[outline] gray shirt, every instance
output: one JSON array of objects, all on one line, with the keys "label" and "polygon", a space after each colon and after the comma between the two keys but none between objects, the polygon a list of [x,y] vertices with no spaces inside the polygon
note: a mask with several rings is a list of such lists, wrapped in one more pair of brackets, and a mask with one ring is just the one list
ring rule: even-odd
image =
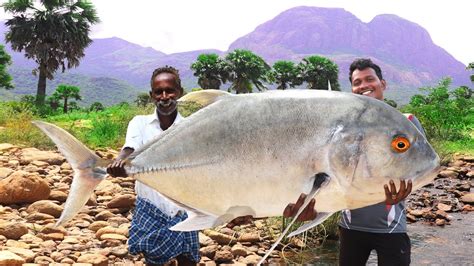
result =
[{"label": "gray shirt", "polygon": [[[343,228],[360,231],[375,233],[406,233],[406,217],[405,202],[403,201],[393,205],[388,205],[384,202],[352,210],[343,210],[339,224]],[[418,119],[414,115],[408,114],[404,114],[417,128],[424,136],[425,133]]]}]

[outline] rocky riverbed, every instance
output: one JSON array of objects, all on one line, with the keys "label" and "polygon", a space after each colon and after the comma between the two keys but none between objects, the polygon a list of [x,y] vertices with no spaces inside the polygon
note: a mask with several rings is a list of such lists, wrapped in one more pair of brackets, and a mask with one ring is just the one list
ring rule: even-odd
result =
[{"label": "rocky riverbed", "polygon": [[[54,265],[143,265],[143,258],[138,255],[132,255],[127,252],[128,229],[130,225],[135,200],[134,189],[134,180],[130,178],[108,178],[100,184],[84,209],[71,221],[62,227],[52,227],[63,209],[72,179],[72,168],[57,151],[43,151],[32,148],[21,148],[4,142],[0,147],[0,265],[21,265],[25,263],[41,265],[47,264]],[[424,224],[441,229],[457,222],[452,213],[467,213],[474,210],[474,194],[471,190],[474,173],[474,157],[466,156],[459,156],[449,166],[444,167],[433,184],[411,194],[407,205],[409,222]],[[273,219],[255,221],[250,225],[238,226],[231,229],[224,227],[200,232],[199,240],[201,245],[201,265],[230,264],[254,264],[262,257],[280,232],[280,225]],[[284,255],[279,251],[274,251],[271,255],[269,261],[279,264],[285,263]],[[298,238],[293,238],[287,246],[300,249],[306,244]],[[117,152],[97,150],[97,154],[102,157],[113,158]],[[456,214],[457,219],[463,218]]]}]

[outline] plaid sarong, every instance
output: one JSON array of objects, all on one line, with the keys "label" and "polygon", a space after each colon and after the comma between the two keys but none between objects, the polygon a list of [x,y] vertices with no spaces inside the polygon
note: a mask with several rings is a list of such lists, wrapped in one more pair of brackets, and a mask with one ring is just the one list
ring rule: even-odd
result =
[{"label": "plaid sarong", "polygon": [[181,212],[174,217],[170,217],[164,214],[154,205],[145,199],[137,197],[135,210],[129,232],[130,236],[128,242],[130,254],[137,254],[142,253],[145,257],[146,263],[163,264],[182,254],[197,263],[200,260],[199,251],[198,231],[188,232],[171,231],[168,228],[186,219],[188,214]]}]

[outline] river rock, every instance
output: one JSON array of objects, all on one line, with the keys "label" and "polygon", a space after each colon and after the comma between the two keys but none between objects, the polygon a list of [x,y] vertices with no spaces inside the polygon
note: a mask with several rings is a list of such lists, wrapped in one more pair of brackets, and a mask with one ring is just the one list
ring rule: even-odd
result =
[{"label": "river rock", "polygon": [[65,192],[57,190],[52,190],[49,197],[49,200],[54,200],[60,202],[65,202],[67,198],[67,194]]},{"label": "river rock", "polygon": [[125,195],[120,195],[116,197],[114,197],[111,201],[107,203],[107,208],[124,208],[129,209],[133,207],[135,202],[136,197],[134,195],[128,194],[123,194]]},{"label": "river rock", "polygon": [[55,218],[55,217],[49,214],[36,212],[34,213],[32,213],[27,216],[26,219],[29,222],[33,222],[54,220]]},{"label": "river rock", "polygon": [[32,162],[33,161],[41,161],[46,162],[51,165],[61,165],[65,160],[65,158],[59,154],[55,152],[51,151],[42,151],[35,148],[24,148],[20,157],[20,160],[21,164],[26,165]]},{"label": "river rock", "polygon": [[90,263],[94,266],[108,266],[108,259],[106,256],[99,254],[84,254],[86,255],[81,255],[77,260],[78,263]]},{"label": "river rock", "polygon": [[105,221],[96,221],[89,225],[88,229],[93,231],[96,232],[100,229],[105,227],[110,225],[109,224],[109,223]]},{"label": "river rock", "polygon": [[198,235],[199,239],[199,242],[200,246],[207,246],[212,244],[213,242],[213,240],[201,232],[200,231]]},{"label": "river rock", "polygon": [[108,210],[105,210],[101,212],[96,215],[95,218],[96,220],[100,220],[105,221],[112,217],[115,217],[115,214],[114,214]]},{"label": "river rock", "polygon": [[36,254],[32,251],[28,249],[15,247],[7,247],[7,250],[19,256],[25,260],[25,262],[33,262],[34,258]]},{"label": "river rock", "polygon": [[234,257],[240,256],[244,256],[244,257],[248,255],[248,252],[246,248],[239,243],[238,243],[232,247],[231,250],[232,253]]},{"label": "river rock", "polygon": [[453,179],[457,178],[458,174],[456,171],[450,170],[444,170],[438,173],[438,175],[439,177]]},{"label": "river rock", "polygon": [[13,174],[13,170],[9,169],[11,168],[0,167],[0,180],[5,178],[9,176],[12,172]]},{"label": "river rock", "polygon": [[97,230],[99,231],[96,232],[96,236],[99,240],[102,234],[118,234],[123,236],[128,237],[128,229],[126,228],[117,228],[109,226]]},{"label": "river rock", "polygon": [[64,208],[60,206],[53,202],[49,200],[41,200],[33,203],[27,208],[27,212],[30,213],[38,212],[43,213],[49,214],[55,217],[55,218],[59,218],[63,209]]},{"label": "river rock", "polygon": [[438,203],[437,206],[438,209],[444,211],[451,211],[452,207],[449,205],[441,203]]},{"label": "river rock", "polygon": [[219,250],[215,252],[214,260],[218,263],[222,263],[231,262],[233,259],[233,255],[231,251],[229,250]]},{"label": "river rock", "polygon": [[255,265],[260,261],[262,257],[261,257],[257,255],[251,254],[253,255],[250,255],[246,257],[242,260],[240,261],[243,263],[247,265]]},{"label": "river rock", "polygon": [[204,234],[205,234],[213,240],[222,245],[227,245],[235,243],[236,241],[235,237],[224,234],[211,230],[204,230]]},{"label": "river rock", "polygon": [[22,236],[28,233],[28,229],[26,225],[24,223],[14,222],[0,222],[0,235],[2,235],[9,239],[18,240]]},{"label": "river rock", "polygon": [[213,259],[218,249],[218,246],[216,245],[209,245],[211,246],[202,247],[200,248],[200,252],[201,256],[211,258],[209,259]]},{"label": "river rock", "polygon": [[10,251],[0,251],[0,265],[16,266],[20,266],[24,263],[27,262],[23,258]]},{"label": "river rock", "polygon": [[34,263],[35,263],[43,265],[49,265],[55,262],[53,259],[47,256],[37,256],[36,258],[35,256]]},{"label": "river rock", "polygon": [[36,174],[34,173],[29,173],[22,171],[16,171],[0,181],[0,204],[10,204],[29,203],[49,198],[50,191],[49,184]]},{"label": "river rock", "polygon": [[17,148],[19,146],[12,145],[14,144],[6,143],[0,143],[0,150],[1,152],[10,150],[11,149]]},{"label": "river rock", "polygon": [[467,194],[461,197],[460,200],[461,201],[465,203],[472,204],[474,204],[474,193],[470,193],[468,194]]},{"label": "river rock", "polygon": [[100,240],[114,240],[127,241],[128,238],[123,235],[117,234],[113,234],[114,233],[110,234],[103,234],[100,236]]},{"label": "river rock", "polygon": [[251,242],[249,243],[258,242],[261,240],[258,232],[252,232],[248,233],[243,233],[238,239],[239,242]]},{"label": "river rock", "polygon": [[116,184],[109,180],[105,179],[96,187],[96,192],[97,196],[114,196],[121,193],[122,189],[120,186],[121,185]]}]

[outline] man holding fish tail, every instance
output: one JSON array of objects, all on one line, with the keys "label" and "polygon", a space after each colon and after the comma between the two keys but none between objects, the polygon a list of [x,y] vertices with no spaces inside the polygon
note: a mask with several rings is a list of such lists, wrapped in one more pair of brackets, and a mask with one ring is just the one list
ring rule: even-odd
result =
[{"label": "man holding fish tail", "polygon": [[[199,244],[197,231],[188,232],[172,231],[167,229],[187,218],[186,212],[162,196],[159,192],[136,180],[135,190],[137,195],[136,206],[130,229],[130,236],[128,243],[130,253],[135,254],[143,253],[147,265],[162,265],[176,258],[179,265],[194,265],[199,262]],[[115,161],[107,167],[107,172],[113,176],[127,176],[125,169],[125,160],[136,150],[152,139],[161,134],[174,124],[178,123],[183,119],[177,110],[177,99],[183,94],[183,90],[178,72],[175,68],[166,66],[155,70],[152,75],[150,96],[156,107],[154,114],[136,116],[129,123],[126,136],[126,141],[120,153]]]},{"label": "man holding fish tail", "polygon": [[[410,193],[412,189],[412,181],[401,180],[398,192],[392,179],[388,184],[384,186],[386,201],[377,204],[352,210],[344,210],[339,223],[340,229],[340,248],[339,261],[340,265],[366,265],[367,261],[372,250],[376,250],[379,265],[410,265],[411,243],[406,231],[406,213],[404,200]],[[383,93],[386,87],[386,82],[383,78],[380,67],[368,59],[357,59],[351,64],[349,78],[354,93],[384,101]],[[284,216],[289,217],[295,216],[305,199],[306,195],[302,194],[295,204],[289,204],[284,211]],[[300,221],[313,220],[318,215],[314,209],[314,198],[299,218]],[[408,118],[424,136],[424,130],[416,117],[410,114],[406,114]]]}]

